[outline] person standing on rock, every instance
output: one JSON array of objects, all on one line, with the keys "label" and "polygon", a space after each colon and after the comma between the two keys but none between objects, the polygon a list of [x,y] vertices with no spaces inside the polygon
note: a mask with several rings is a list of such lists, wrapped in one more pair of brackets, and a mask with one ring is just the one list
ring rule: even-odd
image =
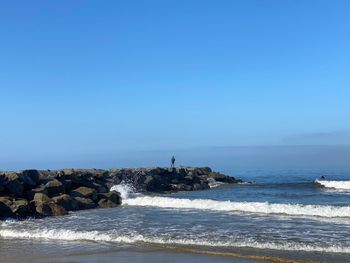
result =
[{"label": "person standing on rock", "polygon": [[175,166],[175,158],[176,157],[172,156],[171,161],[171,168],[173,168],[174,170]]}]

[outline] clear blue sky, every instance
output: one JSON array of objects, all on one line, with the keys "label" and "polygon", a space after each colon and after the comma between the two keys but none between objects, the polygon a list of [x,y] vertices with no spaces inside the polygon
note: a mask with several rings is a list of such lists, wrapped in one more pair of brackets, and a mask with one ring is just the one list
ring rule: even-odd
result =
[{"label": "clear blue sky", "polygon": [[115,155],[133,151],[165,149],[182,149],[194,147],[243,145],[339,145],[350,144],[350,1],[262,1],[258,0],[226,1],[179,1],[10,1],[2,2],[0,8],[0,158],[4,164],[18,160],[41,160],[43,166],[45,161],[72,155]]}]

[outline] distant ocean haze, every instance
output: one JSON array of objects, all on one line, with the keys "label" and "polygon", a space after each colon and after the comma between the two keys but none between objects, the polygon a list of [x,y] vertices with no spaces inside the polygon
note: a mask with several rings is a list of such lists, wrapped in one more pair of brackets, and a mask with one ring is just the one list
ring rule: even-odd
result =
[{"label": "distant ocean haze", "polygon": [[93,168],[136,167],[170,166],[170,162],[171,156],[175,155],[176,159],[176,165],[203,166],[209,166],[217,170],[229,172],[236,169],[327,169],[350,169],[350,145],[342,146],[258,146],[216,147],[201,147],[185,149],[148,150],[140,151],[118,151],[118,150],[102,152],[64,153],[47,153],[35,154],[35,149],[32,150],[33,154],[19,152],[18,155],[6,155],[6,152],[0,153],[0,170],[12,170],[33,168],[42,169],[57,169],[66,167],[81,168]]}]

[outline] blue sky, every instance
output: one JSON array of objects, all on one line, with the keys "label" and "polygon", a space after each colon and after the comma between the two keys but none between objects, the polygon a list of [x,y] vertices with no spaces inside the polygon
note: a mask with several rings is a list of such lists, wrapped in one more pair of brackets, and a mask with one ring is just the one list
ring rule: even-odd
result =
[{"label": "blue sky", "polygon": [[34,160],[44,166],[46,162],[69,156],[90,156],[121,155],[125,152],[181,149],[216,146],[299,145],[348,145],[350,140],[350,32],[349,1],[194,1],[8,1],[1,4],[0,13],[0,125],[1,165],[18,162]]}]

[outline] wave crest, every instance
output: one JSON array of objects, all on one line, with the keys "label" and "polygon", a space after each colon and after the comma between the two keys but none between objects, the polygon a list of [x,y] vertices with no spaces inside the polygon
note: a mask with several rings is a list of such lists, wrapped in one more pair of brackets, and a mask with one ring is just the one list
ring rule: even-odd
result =
[{"label": "wave crest", "polygon": [[319,180],[318,179],[314,182],[322,186],[327,188],[331,188],[341,190],[349,190],[350,192],[350,181],[337,181]]},{"label": "wave crest", "polygon": [[331,218],[340,217],[350,217],[350,206],[345,206],[315,205],[287,204],[277,204],[265,202],[243,202],[223,201],[219,201],[207,199],[185,199],[165,197],[159,197],[144,196],[131,199],[128,199],[123,202],[124,205],[135,206],[148,206],[164,208],[186,209],[207,210],[223,212],[246,212],[251,213],[274,214],[282,214],[294,216],[311,216]]},{"label": "wave crest", "polygon": [[187,238],[181,239],[177,238],[155,237],[146,237],[142,235],[133,235],[123,236],[121,235],[96,231],[76,231],[70,230],[50,229],[52,230],[45,229],[26,231],[7,229],[0,229],[0,237],[7,238],[17,238],[40,239],[54,240],[75,241],[111,242],[124,243],[137,243],[141,242],[164,245],[187,245],[213,247],[246,247],[260,249],[287,250],[288,251],[310,251],[319,252],[342,253],[350,253],[350,247],[313,245],[296,242],[284,242],[283,244],[274,242],[260,242],[253,240],[231,241],[211,241]]}]

